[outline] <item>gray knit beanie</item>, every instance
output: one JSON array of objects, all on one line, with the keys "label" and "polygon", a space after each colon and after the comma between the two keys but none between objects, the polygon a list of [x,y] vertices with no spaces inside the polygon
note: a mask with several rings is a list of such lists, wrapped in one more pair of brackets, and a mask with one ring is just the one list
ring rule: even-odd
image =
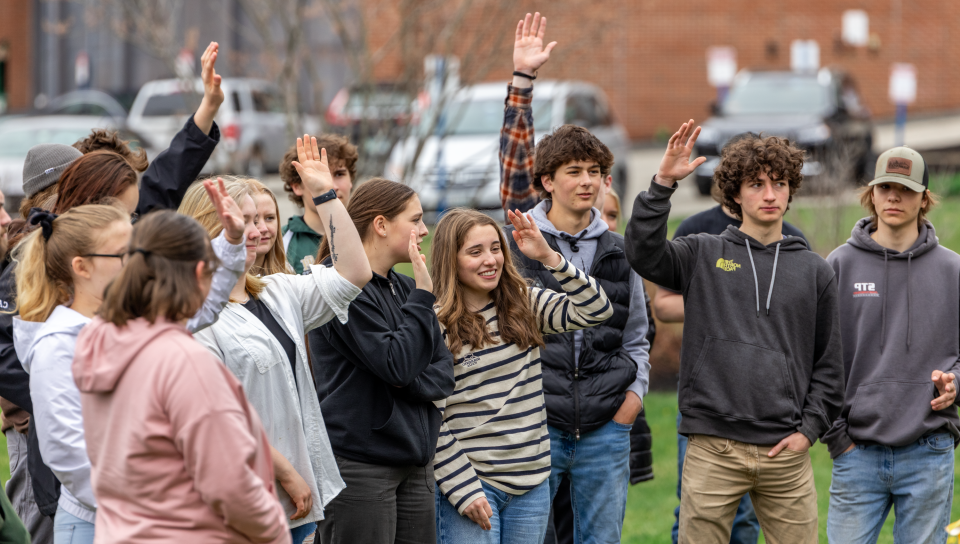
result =
[{"label": "gray knit beanie", "polygon": [[52,143],[35,145],[29,150],[23,167],[23,190],[25,197],[29,198],[57,182],[62,172],[77,159],[83,156],[80,151],[68,145]]}]

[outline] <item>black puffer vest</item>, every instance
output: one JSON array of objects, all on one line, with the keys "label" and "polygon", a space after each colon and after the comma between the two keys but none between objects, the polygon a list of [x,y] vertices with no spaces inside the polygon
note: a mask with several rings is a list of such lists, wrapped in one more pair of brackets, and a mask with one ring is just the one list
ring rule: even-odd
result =
[{"label": "black puffer vest", "polygon": [[[631,269],[625,257],[623,237],[617,233],[605,232],[599,237],[590,275],[598,280],[614,308],[614,315],[601,325],[584,330],[577,367],[574,366],[574,332],[544,336],[545,348],[541,350],[543,385],[549,425],[574,434],[579,438],[579,434],[597,429],[610,421],[624,401],[626,390],[636,379],[637,365],[622,348],[624,328],[628,318],[631,296],[630,279]],[[514,261],[521,274],[532,281],[534,286],[563,293],[561,285],[540,262],[525,257],[518,249],[511,233],[513,227],[508,225],[506,236],[511,248]],[[560,252],[554,236],[543,232],[544,238],[553,249]]]}]

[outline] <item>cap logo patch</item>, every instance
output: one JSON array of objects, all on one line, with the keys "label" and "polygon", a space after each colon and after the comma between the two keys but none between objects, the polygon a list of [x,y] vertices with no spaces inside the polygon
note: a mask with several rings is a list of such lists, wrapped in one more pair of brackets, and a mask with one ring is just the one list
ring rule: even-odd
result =
[{"label": "cap logo patch", "polygon": [[44,175],[49,174],[55,171],[56,167],[51,167],[53,168],[48,168],[48,169],[44,171]]},{"label": "cap logo patch", "polygon": [[912,160],[904,158],[895,157],[889,159],[887,163],[886,172],[910,176],[912,169]]}]

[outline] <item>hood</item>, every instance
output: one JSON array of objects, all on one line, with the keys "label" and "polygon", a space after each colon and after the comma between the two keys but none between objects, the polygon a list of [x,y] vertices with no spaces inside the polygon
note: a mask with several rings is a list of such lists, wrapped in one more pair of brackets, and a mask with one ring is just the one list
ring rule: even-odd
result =
[{"label": "hood", "polygon": [[916,258],[928,252],[939,245],[935,230],[932,224],[926,221],[921,226],[918,238],[911,248],[903,252],[898,252],[881,246],[871,238],[870,233],[874,231],[871,227],[872,222],[870,218],[863,218],[857,222],[852,231],[847,243],[858,249],[882,256],[886,254],[889,259],[901,259]]},{"label": "hood", "polygon": [[591,222],[587,227],[575,235],[571,235],[560,231],[556,228],[548,218],[547,215],[552,206],[552,200],[543,200],[530,212],[539,229],[543,232],[567,240],[568,244],[572,240],[575,242],[582,240],[599,238],[603,233],[608,231],[608,225],[602,220],[601,215],[595,208],[590,210],[591,216]]},{"label": "hood", "polygon": [[284,232],[306,233],[316,235],[318,234],[304,222],[303,216],[292,216],[285,227]]},{"label": "hood", "polygon": [[802,238],[794,236],[785,236],[780,240],[766,246],[744,233],[737,227],[729,224],[727,228],[721,235],[722,239],[746,247],[751,266],[753,278],[755,283],[756,314],[759,318],[761,301],[760,288],[753,256],[754,251],[766,252],[774,251],[773,269],[767,294],[765,307],[766,315],[770,315],[770,306],[774,289],[780,252],[808,250],[807,242]]},{"label": "hood", "polygon": [[56,334],[65,334],[76,337],[80,333],[81,329],[89,323],[90,319],[75,311],[63,305],[58,305],[45,322],[30,322],[22,320],[18,315],[13,318],[13,324],[14,346],[21,364],[26,372],[30,374],[34,353],[34,348],[41,339]]},{"label": "hood", "polygon": [[120,378],[128,367],[144,348],[161,335],[172,332],[188,334],[184,326],[159,319],[152,326],[144,317],[129,321],[123,328],[96,317],[82,332],[78,339],[72,368],[75,381],[80,391],[88,393],[104,393],[113,391]]},{"label": "hood", "polygon": [[709,118],[703,125],[704,129],[708,128],[717,131],[719,141],[703,142],[718,144],[718,148],[722,147],[728,139],[735,135],[748,131],[767,136],[777,136],[786,137],[792,140],[797,140],[799,134],[802,130],[817,126],[823,123],[822,117],[818,115],[806,114],[785,114],[783,115],[733,115]]},{"label": "hood", "polygon": [[[872,218],[862,218],[855,226],[847,243],[860,250],[883,257],[884,263],[884,286],[888,286],[889,260],[907,260],[907,281],[904,286],[907,294],[906,345],[908,350],[912,341],[912,260],[936,248],[939,244],[933,225],[926,220],[921,226],[918,238],[907,251],[901,252],[882,247],[870,237]],[[880,351],[882,354],[886,343],[887,301],[887,292],[880,295],[882,299],[881,310],[881,322]]]}]

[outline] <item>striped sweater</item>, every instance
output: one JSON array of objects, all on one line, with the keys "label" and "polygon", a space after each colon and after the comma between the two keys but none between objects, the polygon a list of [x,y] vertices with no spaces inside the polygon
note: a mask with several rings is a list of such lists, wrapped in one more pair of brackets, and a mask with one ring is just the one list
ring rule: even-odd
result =
[{"label": "striped sweater", "polygon": [[[536,346],[525,349],[498,341],[479,350],[467,345],[456,355],[455,369],[456,387],[451,397],[435,403],[444,415],[434,462],[435,477],[440,490],[460,513],[483,494],[481,480],[507,493],[521,495],[540,484],[549,476],[551,468],[550,447],[545,404],[542,391],[540,351]],[[556,334],[598,325],[610,317],[614,310],[597,282],[563,259],[556,269],[550,269],[565,291],[561,293],[535,288],[528,289],[529,300],[544,334]],[[495,341],[499,338],[498,319],[492,303],[480,310]]]}]

